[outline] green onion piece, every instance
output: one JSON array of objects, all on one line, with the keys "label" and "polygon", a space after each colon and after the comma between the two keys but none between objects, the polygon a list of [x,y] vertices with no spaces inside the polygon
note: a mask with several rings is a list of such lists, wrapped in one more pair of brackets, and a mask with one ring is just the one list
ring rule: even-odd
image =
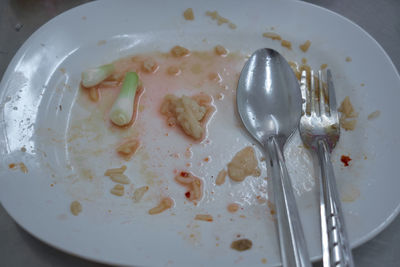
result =
[{"label": "green onion piece", "polygon": [[82,72],[82,85],[85,87],[92,87],[98,84],[103,81],[111,75],[114,71],[114,65],[112,64],[107,64],[96,68],[92,68]]},{"label": "green onion piece", "polygon": [[112,108],[110,112],[110,118],[113,123],[119,126],[123,126],[128,124],[131,120],[133,115],[134,107],[134,103],[136,92],[138,86],[139,80],[138,76],[136,72],[128,72],[126,74],[118,97],[114,103]]}]

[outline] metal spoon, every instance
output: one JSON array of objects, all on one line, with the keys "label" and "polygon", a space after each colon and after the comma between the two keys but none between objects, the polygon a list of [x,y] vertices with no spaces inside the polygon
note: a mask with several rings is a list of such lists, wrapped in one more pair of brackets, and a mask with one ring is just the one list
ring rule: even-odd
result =
[{"label": "metal spoon", "polygon": [[298,80],[286,60],[275,50],[264,48],[256,51],[245,64],[239,79],[237,91],[237,105],[240,117],[248,131],[261,145],[268,156],[271,165],[274,199],[277,212],[280,247],[283,266],[311,266],[303,231],[293,192],[292,187],[282,151],[285,143],[298,127],[301,115],[302,101]]}]

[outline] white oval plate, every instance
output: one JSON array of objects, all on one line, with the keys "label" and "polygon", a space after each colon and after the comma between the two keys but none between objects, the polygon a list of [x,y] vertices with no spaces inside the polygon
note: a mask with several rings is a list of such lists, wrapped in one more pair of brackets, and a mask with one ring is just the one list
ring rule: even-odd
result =
[{"label": "white oval plate", "polygon": [[[356,131],[343,133],[333,156],[335,171],[342,196],[346,201],[343,205],[352,247],[359,245],[374,236],[390,223],[398,213],[400,201],[397,156],[400,146],[398,108],[400,81],[397,71],[379,44],[358,26],[337,14],[303,2],[287,1],[170,1],[162,5],[157,1],[96,1],[73,9],[58,16],[37,30],[18,51],[9,66],[1,82],[1,166],[0,193],[1,203],[12,217],[26,230],[45,242],[66,252],[99,262],[128,265],[214,265],[218,266],[245,265],[278,265],[280,261],[274,224],[269,216],[266,204],[257,204],[253,200],[243,201],[243,218],[225,212],[226,203],[246,194],[247,186],[258,184],[256,178],[247,178],[246,183],[235,185],[229,182],[212,198],[208,192],[199,207],[182,203],[182,198],[176,197],[176,205],[172,210],[156,216],[147,215],[147,210],[156,204],[158,198],[148,199],[138,206],[132,205],[131,199],[113,197],[106,193],[112,185],[100,176],[102,182],[85,182],[75,178],[77,167],[67,165],[78,160],[70,152],[67,138],[71,114],[76,99],[81,70],[139,52],[156,50],[167,51],[177,43],[192,49],[206,50],[220,43],[233,51],[249,53],[261,47],[272,47],[279,51],[289,60],[300,61],[304,56],[315,70],[325,62],[333,72],[339,102],[348,94],[359,114]],[[285,151],[295,189],[312,259],[320,258],[317,194],[314,180],[307,179],[313,171],[307,152],[292,147]],[[199,158],[205,155],[225,155],[218,158],[205,168],[200,166],[195,171],[204,177],[207,191],[214,187],[207,176],[216,174],[230,159],[233,153],[251,142],[243,132],[220,136],[217,117],[210,123],[210,135],[215,135],[214,145],[198,149]],[[95,169],[95,175],[101,176],[104,169],[121,163],[116,158],[80,158]],[[253,249],[240,253],[229,248],[237,233],[253,240]],[[279,43],[262,37],[262,32],[271,31],[271,26],[279,34],[293,43],[293,50],[284,49]],[[208,10],[216,10],[238,26],[233,31],[226,24],[219,26],[204,14]],[[193,222],[195,213],[215,213],[214,223]],[[79,216],[71,216],[68,204],[79,198],[84,208]],[[195,21],[184,21],[182,12],[191,6],[195,13]],[[143,159],[132,163],[130,173],[140,176]],[[23,162],[27,167],[28,173],[9,169],[9,164]],[[344,168],[339,159],[342,154],[351,155],[351,166]],[[174,197],[182,195],[182,190],[171,181],[169,190]],[[310,39],[313,44],[305,55],[297,46]],[[376,110],[380,110],[381,116],[373,120],[367,120],[367,115]],[[237,123],[237,117],[229,116],[226,125]],[[173,142],[161,148],[177,145]],[[346,57],[351,57],[351,62],[345,61]]]}]

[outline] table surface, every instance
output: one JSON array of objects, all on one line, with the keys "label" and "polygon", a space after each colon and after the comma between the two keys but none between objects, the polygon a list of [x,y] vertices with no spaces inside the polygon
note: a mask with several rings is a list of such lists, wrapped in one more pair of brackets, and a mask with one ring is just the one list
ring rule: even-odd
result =
[{"label": "table surface", "polygon": [[[71,8],[90,1],[91,0],[0,0],[0,77],[2,77],[7,66],[21,45],[33,32],[50,19]],[[343,0],[309,0],[308,2],[327,8],[348,18],[363,28],[378,41],[391,58],[396,68],[400,70],[400,0],[382,0],[378,1],[372,0],[353,1]],[[107,266],[91,262],[66,254],[43,243],[30,235],[17,225],[0,204],[0,265],[7,266]],[[400,266],[400,216],[398,216],[386,229],[373,239],[365,244],[353,250],[354,257],[356,266]],[[319,262],[314,264],[314,267],[323,265]]]}]

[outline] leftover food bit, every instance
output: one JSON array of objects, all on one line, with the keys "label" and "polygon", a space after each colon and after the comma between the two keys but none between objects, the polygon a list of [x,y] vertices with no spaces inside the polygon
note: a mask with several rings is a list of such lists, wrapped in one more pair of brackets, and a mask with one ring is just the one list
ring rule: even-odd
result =
[{"label": "leftover food bit", "polygon": [[26,152],[27,151],[25,147],[21,147],[20,151],[21,149],[21,152]]},{"label": "leftover food bit", "polygon": [[270,32],[265,32],[264,34],[263,32],[263,37],[272,39],[273,40],[277,40],[281,41],[282,40],[281,36],[276,33]]},{"label": "leftover food bit", "polygon": [[205,221],[210,222],[214,221],[213,220],[213,217],[211,215],[205,214],[197,214],[194,219],[197,220]]},{"label": "leftover food bit", "polygon": [[233,181],[240,182],[244,180],[248,176],[260,176],[260,170],[258,167],[258,162],[255,153],[254,149],[250,146],[243,149],[237,153],[232,160],[228,165],[228,172],[229,176]]},{"label": "leftover food bit", "polygon": [[187,20],[194,20],[194,15],[193,10],[192,8],[188,8],[184,11],[183,15],[186,21]]},{"label": "leftover food bit", "polygon": [[142,70],[145,72],[150,73],[154,73],[158,70],[159,66],[155,60],[151,58],[146,58],[142,63]]},{"label": "leftover food bit", "polygon": [[70,206],[70,210],[73,215],[76,216],[82,211],[82,207],[80,202],[77,201],[73,201]]},{"label": "leftover food bit", "polygon": [[347,95],[345,98],[338,109],[339,112],[341,112],[340,123],[340,125],[343,129],[348,130],[354,130],[357,121],[356,119],[358,115],[354,110],[352,103],[351,104],[350,99]]},{"label": "leftover food bit", "polygon": [[28,170],[26,166],[23,162],[19,162],[21,163],[13,163],[9,164],[9,168],[12,169],[16,169],[18,166],[20,170],[24,173],[28,173]]},{"label": "leftover food bit", "polygon": [[120,92],[110,111],[110,118],[113,123],[118,126],[124,126],[130,123],[133,117],[135,97],[138,85],[139,78],[136,72],[127,72],[124,79]]},{"label": "leftover food bit", "polygon": [[167,74],[173,76],[178,76],[181,72],[180,68],[176,66],[171,66],[167,68]]},{"label": "leftover food bit", "polygon": [[209,117],[214,110],[210,105],[212,98],[207,95],[198,95],[190,98],[184,95],[180,98],[174,95],[169,94],[164,97],[163,102],[161,106],[161,113],[167,117],[167,122],[169,126],[174,126],[178,124],[185,134],[191,137],[196,140],[199,140],[203,138],[205,133],[205,125]]},{"label": "leftover food bit", "polygon": [[292,50],[292,46],[291,42],[286,40],[282,40],[281,42],[281,46],[286,48],[290,50]]},{"label": "leftover food bit", "polygon": [[115,185],[110,191],[112,195],[113,194],[117,196],[123,196],[124,194],[124,186],[120,184]]},{"label": "leftover food bit", "polygon": [[133,198],[133,199],[135,203],[140,202],[140,201],[143,197],[145,193],[149,190],[149,186],[143,186],[138,188],[134,191]]},{"label": "leftover food bit", "polygon": [[126,169],[126,167],[124,164],[123,166],[119,168],[109,169],[106,171],[104,175],[110,177],[111,180],[117,183],[124,184],[129,184],[130,182],[129,178],[125,175],[123,174]]},{"label": "leftover food bit", "polygon": [[343,155],[341,157],[341,161],[344,165],[345,167],[349,166],[349,162],[352,160],[349,156]]},{"label": "leftover food bit", "polygon": [[116,150],[118,154],[126,160],[129,160],[137,150],[139,147],[140,143],[139,141],[135,139],[131,139],[118,146]]},{"label": "leftover food bit", "polygon": [[89,99],[94,102],[98,102],[100,97],[99,89],[96,87],[90,87],[92,88],[88,88],[88,91]]},{"label": "leftover food bit", "polygon": [[227,49],[225,48],[221,45],[216,45],[218,46],[215,46],[214,50],[217,55],[222,56],[226,56],[228,53]]},{"label": "leftover food bit", "polygon": [[238,211],[240,206],[238,205],[240,204],[234,203],[230,203],[227,207],[227,209],[230,213],[234,213]]},{"label": "leftover food bit", "polygon": [[81,83],[84,87],[89,88],[97,85],[109,77],[113,73],[115,68],[113,64],[107,64],[96,68],[92,68],[87,70],[83,72],[82,73],[81,77],[82,77]]},{"label": "leftover food bit", "polygon": [[236,29],[237,26],[228,20],[228,19],[221,16],[220,16],[218,12],[216,11],[210,12],[212,11],[207,11],[206,14],[208,16],[213,20],[216,20],[219,26],[226,23],[228,24],[229,28],[234,29]]},{"label": "leftover food bit", "polygon": [[322,70],[326,69],[328,65],[326,64],[322,64],[320,67],[321,71]]},{"label": "leftover food bit", "polygon": [[305,43],[300,45],[299,47],[304,53],[307,52],[311,44],[311,43],[308,39]]},{"label": "leftover food bit", "polygon": [[175,57],[181,57],[189,55],[190,51],[188,49],[181,46],[174,46],[171,50],[171,54]]},{"label": "leftover food bit", "polygon": [[238,251],[244,251],[250,249],[251,249],[252,245],[252,241],[248,239],[238,239],[240,240],[233,241],[231,244],[231,248]]},{"label": "leftover food bit", "polygon": [[151,216],[152,215],[158,214],[166,210],[171,208],[172,207],[174,203],[172,199],[168,197],[164,198],[163,198],[159,204],[155,207],[149,210],[148,212]]},{"label": "leftover food bit", "polygon": [[272,203],[269,199],[267,202],[267,205],[270,211],[270,213],[273,217],[276,213],[276,208],[274,204],[275,203]]},{"label": "leftover food bit", "polygon": [[201,200],[203,192],[203,183],[201,179],[195,176],[189,172],[182,171],[177,175],[175,177],[175,181],[186,188],[187,192],[185,193],[185,197],[190,201],[196,203],[196,202]]},{"label": "leftover food bit", "polygon": [[352,58],[350,57],[346,57],[345,60],[347,62],[351,62],[352,60]]},{"label": "leftover food bit", "polygon": [[222,170],[219,172],[217,177],[215,181],[216,185],[223,185],[221,184],[225,183],[227,172],[227,171],[223,169],[224,170]]},{"label": "leftover food bit", "polygon": [[370,114],[369,114],[367,118],[369,119],[367,120],[371,120],[376,118],[380,116],[380,112],[381,111],[377,110],[375,111]]}]

